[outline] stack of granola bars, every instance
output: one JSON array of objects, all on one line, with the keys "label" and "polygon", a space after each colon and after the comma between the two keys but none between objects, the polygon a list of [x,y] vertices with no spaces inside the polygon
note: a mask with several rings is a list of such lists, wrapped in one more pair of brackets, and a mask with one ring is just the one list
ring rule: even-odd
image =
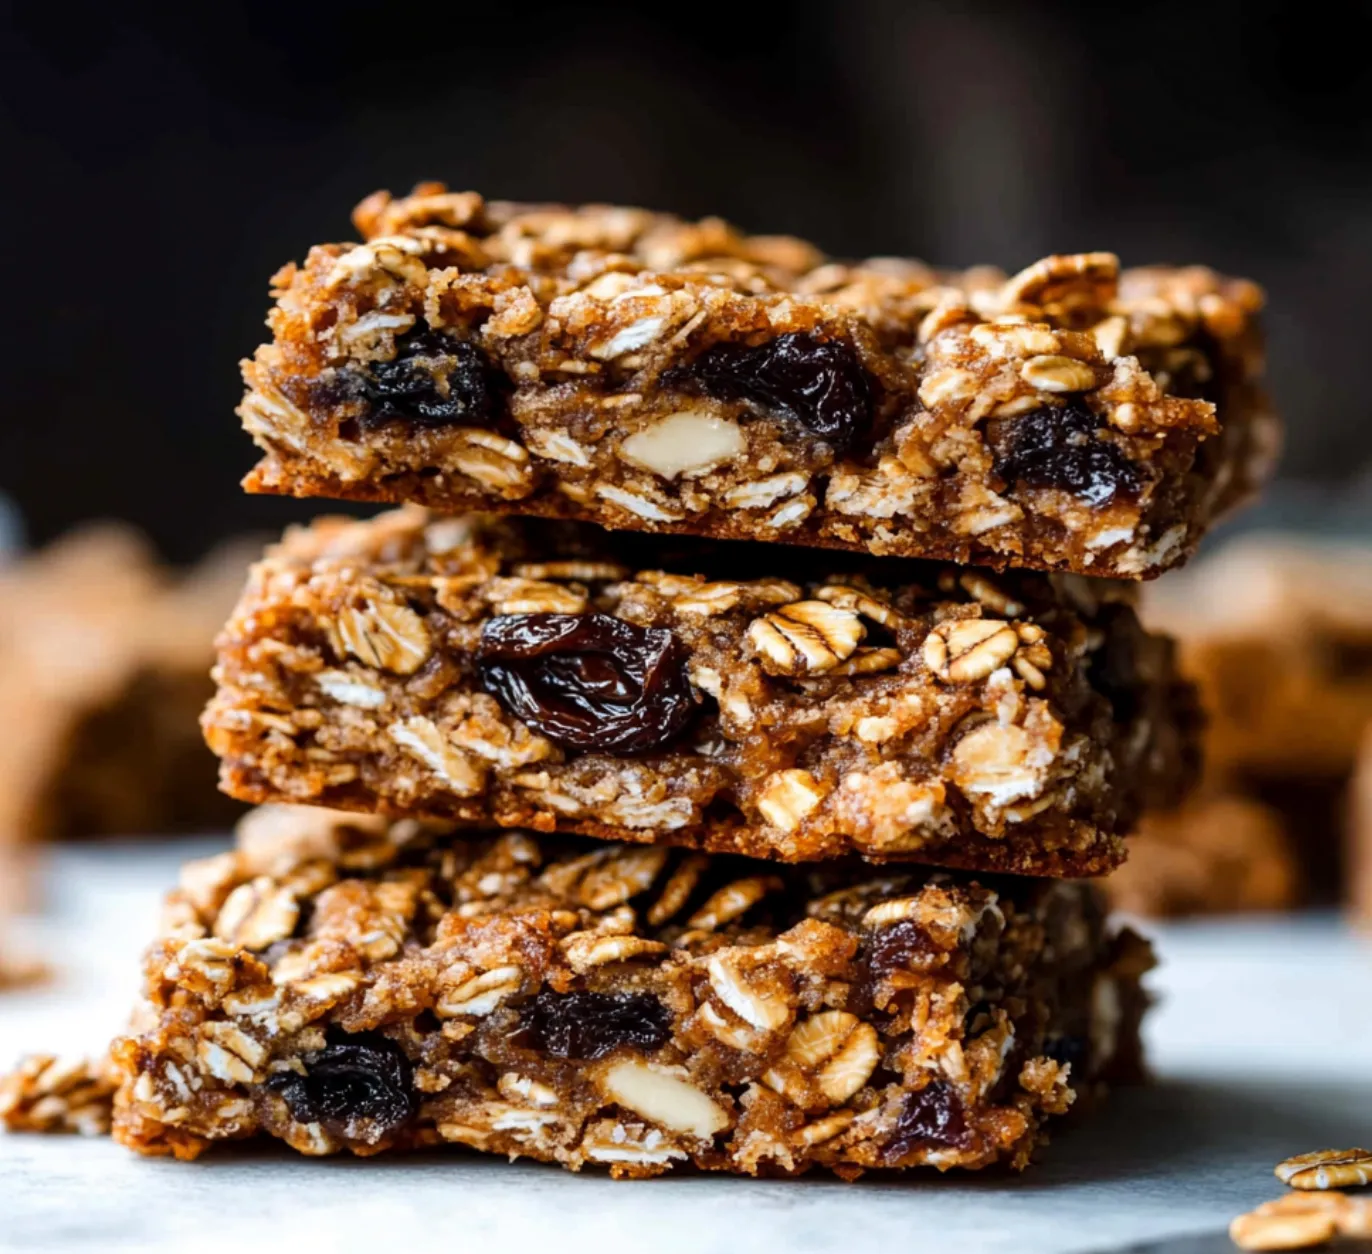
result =
[{"label": "stack of granola bars", "polygon": [[745,1173],[1027,1164],[1049,1120],[1137,1065],[1145,943],[1109,926],[1093,878],[1119,865],[1140,814],[1177,803],[1197,775],[1198,713],[1169,641],[1140,627],[1133,584],[1184,560],[1214,518],[1250,495],[1270,470],[1276,429],[1260,391],[1259,291],[1200,268],[1123,271],[1109,253],[1050,257],[1009,278],[986,269],[946,275],[910,261],[831,262],[805,242],[627,209],[511,205],[427,184],[405,199],[374,195],[355,214],[364,243],[320,246],[275,276],[272,339],[246,367],[245,425],[264,452],[248,489],[404,504],[366,523],[328,518],[289,534],[260,561],[220,642],[218,692],[203,719],[227,792],[257,804],[233,851],[187,867],[151,956],[137,1031],[115,1044],[116,1137],[138,1151],[193,1157],[217,1141],[269,1133],[305,1153],[369,1153],[446,1143],[644,1177],[681,1164]]}]

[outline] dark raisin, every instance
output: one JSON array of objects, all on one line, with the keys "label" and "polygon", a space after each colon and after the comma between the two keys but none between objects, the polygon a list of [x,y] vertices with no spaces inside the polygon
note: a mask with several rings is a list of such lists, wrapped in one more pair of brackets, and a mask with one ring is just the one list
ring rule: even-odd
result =
[{"label": "dark raisin", "polygon": [[861,1015],[871,1014],[875,1008],[875,998],[882,981],[894,971],[928,967],[931,958],[940,952],[926,931],[912,920],[906,919],[876,931],[859,962],[860,977],[854,987],[849,1009]]},{"label": "dark raisin", "polygon": [[686,649],[669,630],[637,626],[607,615],[591,613],[582,615],[536,614],[497,617],[485,623],[477,658],[482,683],[505,710],[560,745],[571,749],[626,753],[653,751],[681,733],[697,704],[686,674]]},{"label": "dark raisin", "polygon": [[1043,1054],[1053,1061],[1063,1065],[1070,1065],[1075,1073],[1080,1073],[1087,1056],[1088,1041],[1082,1035],[1060,1034],[1049,1038],[1045,1043],[1042,1050]]},{"label": "dark raisin", "polygon": [[606,994],[590,992],[559,994],[543,991],[521,1012],[518,1041],[554,1057],[578,1061],[596,1060],[625,1044],[643,1050],[659,1049],[671,1036],[671,1016],[665,1005],[649,994]]},{"label": "dark raisin", "polygon": [[419,1105],[412,1084],[411,1065],[397,1045],[379,1033],[338,1034],[320,1050],[303,1058],[307,1074],[281,1073],[267,1083],[284,1097],[293,1117],[301,1123],[318,1122],[334,1133],[373,1142],[412,1119]]},{"label": "dark raisin", "polygon": [[899,969],[918,968],[927,965],[928,959],[940,951],[925,930],[912,920],[905,919],[877,931],[872,938],[866,957],[866,966],[873,976],[879,978]]},{"label": "dark raisin", "polygon": [[396,420],[420,427],[439,427],[453,425],[491,425],[499,413],[500,389],[494,372],[480,348],[437,331],[427,329],[412,331],[397,339],[395,357],[390,361],[373,363],[362,381],[362,391],[371,404],[359,421],[365,431]]},{"label": "dark raisin", "polygon": [[847,343],[797,332],[786,334],[755,347],[725,342],[710,346],[691,363],[664,373],[662,383],[668,387],[681,387],[723,400],[746,401],[791,420],[827,442],[838,455],[846,454],[871,429],[873,414],[872,387],[854,349]]},{"label": "dark raisin", "polygon": [[914,1150],[923,1146],[964,1147],[971,1141],[963,1106],[956,1089],[944,1080],[934,1080],[923,1089],[907,1098],[899,1116],[893,1133],[882,1152],[887,1163],[895,1163]]},{"label": "dark raisin", "polygon": [[1071,492],[1090,505],[1103,505],[1121,494],[1136,495],[1143,484],[1138,466],[1129,460],[1119,446],[1102,439],[1098,433],[1103,421],[1078,399],[1063,406],[1043,407],[1012,420],[1006,445],[995,457],[995,471],[1010,487],[1019,484],[1033,488],[1055,488]]}]

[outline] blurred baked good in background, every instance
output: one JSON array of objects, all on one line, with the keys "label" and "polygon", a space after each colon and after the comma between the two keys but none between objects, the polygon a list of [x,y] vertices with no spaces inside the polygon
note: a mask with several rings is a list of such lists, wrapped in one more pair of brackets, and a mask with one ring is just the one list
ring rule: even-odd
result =
[{"label": "blurred baked good in background", "polygon": [[[213,687],[208,677],[214,635],[233,603],[248,559],[246,547],[224,545],[186,574],[164,568],[138,532],[117,523],[98,523],[76,530],[32,556],[14,559],[0,570],[0,696],[12,725],[24,732],[0,738],[0,847],[15,850],[36,841],[117,834],[136,835],[224,827],[240,809],[216,790],[214,760],[202,744],[197,718]],[[3,877],[12,897],[16,873]]]},{"label": "blurred baked good in background", "polygon": [[1150,818],[1132,845],[1130,862],[1110,884],[1117,905],[1142,913],[1171,914],[1281,908],[1352,900],[1354,875],[1348,851],[1360,846],[1348,792],[1372,716],[1372,545],[1266,531],[1247,535],[1146,588],[1143,615],[1150,627],[1175,633],[1181,644],[1183,670],[1198,683],[1207,715],[1205,780],[1200,797],[1178,813]]}]

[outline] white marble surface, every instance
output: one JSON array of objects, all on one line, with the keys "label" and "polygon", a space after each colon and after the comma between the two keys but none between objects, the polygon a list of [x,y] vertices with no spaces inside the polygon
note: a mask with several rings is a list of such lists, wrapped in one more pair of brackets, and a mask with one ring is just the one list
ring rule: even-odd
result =
[{"label": "white marble surface", "polygon": [[[1097,1119],[1059,1138],[1042,1164],[1021,1178],[990,1174],[849,1185],[816,1177],[800,1181],[758,1182],[687,1176],[630,1184],[456,1152],[390,1160],[304,1160],[271,1150],[237,1150],[188,1164],[139,1160],[106,1141],[0,1136],[0,1251],[384,1251],[628,1251],[645,1254],[771,1251],[1003,1251],[1021,1254],[1103,1251],[1180,1234],[1218,1233],[1233,1214],[1280,1191],[1270,1167],[1291,1151],[1372,1142],[1372,952],[1328,917],[1201,924],[1154,930],[1166,965],[1153,979],[1162,1001],[1149,1034],[1159,1081],[1152,1087],[1118,1094]],[[137,981],[136,956],[150,930],[159,894],[186,853],[184,848],[62,851],[50,876],[49,911],[27,933],[59,962],[59,979],[48,988],[0,997],[0,1061],[35,1047],[99,1046],[120,1023]]]}]

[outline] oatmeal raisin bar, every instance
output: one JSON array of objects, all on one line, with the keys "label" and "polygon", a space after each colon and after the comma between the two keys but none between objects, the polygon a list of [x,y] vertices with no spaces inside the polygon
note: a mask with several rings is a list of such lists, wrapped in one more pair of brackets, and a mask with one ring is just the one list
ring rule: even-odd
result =
[{"label": "oatmeal raisin bar", "polygon": [[1307,898],[1305,875],[1284,814],[1241,793],[1216,792],[1203,795],[1172,811],[1144,817],[1130,841],[1129,860],[1106,878],[1101,886],[1112,907],[1139,915],[1157,917],[1292,909]]},{"label": "oatmeal raisin bar", "polygon": [[[232,605],[248,561],[246,550],[231,545],[183,576],[165,570],[136,531],[106,522],[81,529],[0,571],[0,702],[10,726],[24,732],[0,737],[0,848],[41,840],[224,826],[240,813],[214,787],[214,764],[196,732],[196,717],[214,689],[208,678],[215,633]],[[0,878],[0,904],[7,887]]]},{"label": "oatmeal raisin bar", "polygon": [[[1181,669],[1197,684],[1208,719],[1204,738],[1205,790],[1250,800],[1280,821],[1302,885],[1301,900],[1326,904],[1356,896],[1356,878],[1342,841],[1349,814],[1350,788],[1366,729],[1372,724],[1372,549],[1366,542],[1262,532],[1243,537],[1191,567],[1148,586],[1139,612],[1150,627],[1177,636]],[[1212,898],[1225,900],[1229,886],[1216,883]]]},{"label": "oatmeal raisin bar", "polygon": [[1177,801],[1196,771],[1197,720],[1191,688],[1175,676],[1170,642],[1142,631],[1129,603],[1133,585],[1027,573],[999,576],[930,564],[683,540],[671,541],[538,520],[444,519],[412,507],[364,523],[330,518],[291,532],[257,567],[219,643],[218,690],[202,721],[227,791],[244,801],[300,801],[351,810],[533,828],[798,861],[856,852],[874,860],[915,860],[982,870],[1058,875],[1100,874],[1124,858],[1123,837],[1141,809]]},{"label": "oatmeal raisin bar", "polygon": [[1152,956],[1138,936],[1108,930],[1096,890],[1084,882],[975,879],[921,869],[889,875],[861,864],[807,868],[513,831],[493,836],[316,810],[270,807],[245,819],[236,850],[186,867],[146,961],[145,997],[133,1032],[113,1045],[116,1139],[143,1153],[193,1158],[216,1142],[266,1134],[310,1155],[455,1145],[642,1178],[682,1165],[747,1174],[790,1174],[821,1166],[850,1177],[872,1168],[1026,1166],[1049,1120],[1106,1079],[1126,1079],[1139,1068],[1138,1025],[1147,1000],[1138,983]]},{"label": "oatmeal raisin bar", "polygon": [[1200,267],[1123,270],[1108,252],[1045,258],[1010,278],[986,268],[950,275],[895,258],[839,264],[797,238],[743,235],[717,218],[694,223],[636,209],[515,205],[426,184],[402,200],[378,192],[354,213],[364,243],[321,245],[274,276],[273,340],[246,363],[242,421],[265,455],[245,483],[249,490],[567,517],[617,528],[775,541],[971,563],[1144,579],[1184,560],[1209,525],[1263,483],[1274,460],[1278,431],[1261,388],[1260,290]]}]

